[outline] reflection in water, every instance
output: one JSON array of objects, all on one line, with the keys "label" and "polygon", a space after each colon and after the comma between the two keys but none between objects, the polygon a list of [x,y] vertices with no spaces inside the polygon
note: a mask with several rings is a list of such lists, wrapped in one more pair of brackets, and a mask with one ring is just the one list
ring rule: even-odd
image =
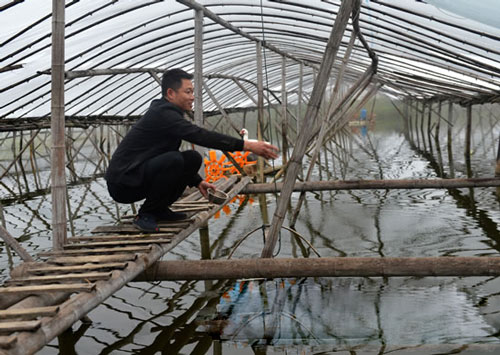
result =
[{"label": "reflection in water", "polygon": [[[212,319],[201,322],[203,330],[228,343],[244,342],[253,345],[315,345],[333,344],[337,346],[353,346],[361,344],[436,344],[444,342],[465,342],[486,341],[493,330],[482,318],[477,310],[469,303],[466,295],[453,286],[407,287],[390,282],[381,287],[371,280],[357,279],[278,279],[271,281],[237,281],[222,296],[217,307],[217,315]],[[437,334],[435,328],[444,328]]]},{"label": "reflection in water", "polygon": [[[329,353],[344,351],[354,353],[478,353],[489,350],[498,351],[500,323],[500,284],[497,278],[309,278],[303,279],[249,280],[238,281],[130,283],[89,314],[92,324],[78,324],[42,350],[39,354],[98,354],[164,354],[187,353],[199,354],[304,353]],[[500,247],[500,224],[499,202],[494,189],[480,188],[471,193],[468,189],[442,190],[370,190],[337,191],[308,194],[296,224],[297,231],[308,239],[321,256],[464,256],[497,255]],[[359,179],[409,179],[468,176],[463,154],[463,120],[460,112],[454,112],[452,142],[429,134],[421,126],[422,113],[411,109],[413,120],[409,125],[414,129],[406,136],[385,128],[378,115],[376,129],[353,137],[342,136],[343,145],[333,142],[321,164],[327,167],[332,178]],[[209,224],[209,237],[192,235],[167,255],[166,259],[226,258],[244,234],[264,224],[258,203],[234,201],[229,210]],[[4,212],[7,228],[32,255],[50,248],[50,197],[44,194],[22,200],[4,203]],[[102,178],[68,187],[75,234],[87,233],[96,226],[116,222],[122,214],[131,214],[131,206],[116,206],[109,198]],[[494,131],[496,123],[490,120],[475,126],[471,149],[471,163],[475,176],[491,176],[494,168],[488,161],[494,161],[497,143]],[[314,255],[307,245],[283,230],[279,246],[279,257]],[[259,257],[263,243],[261,236],[249,238],[239,246],[233,258]],[[10,260],[4,245],[0,241],[0,282],[7,277]],[[276,204],[276,197],[269,194],[266,198],[271,216]],[[19,258],[14,253],[12,263],[20,263]],[[441,128],[440,136],[446,137],[449,133]],[[293,194],[292,205],[296,204],[298,194]],[[75,170],[82,170],[76,161]]]}]

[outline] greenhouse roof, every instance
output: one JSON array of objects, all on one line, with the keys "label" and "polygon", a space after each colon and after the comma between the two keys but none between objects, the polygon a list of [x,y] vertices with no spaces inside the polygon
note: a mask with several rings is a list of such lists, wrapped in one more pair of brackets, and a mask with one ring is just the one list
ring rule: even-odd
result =
[{"label": "greenhouse roof", "polygon": [[[65,116],[113,116],[126,117],[139,115],[147,109],[150,101],[160,95],[158,79],[164,69],[179,67],[191,72],[194,68],[195,9],[204,10],[203,43],[203,73],[209,92],[205,89],[203,99],[205,111],[215,111],[218,107],[212,97],[224,108],[255,107],[257,74],[256,41],[264,47],[264,84],[272,102],[278,102],[281,90],[283,62],[286,67],[286,87],[289,103],[297,102],[299,86],[303,87],[306,99],[311,92],[340,4],[340,0],[264,0],[260,1],[244,0],[223,1],[193,0],[166,1],[154,0],[135,1],[129,0],[67,0],[65,14]],[[466,0],[455,0],[451,13],[448,0],[361,0],[358,26],[362,36],[353,36],[357,19],[349,21],[331,74],[333,83],[340,69],[351,39],[354,40],[344,78],[346,83],[354,83],[372,66],[376,73],[372,78],[384,92],[396,98],[447,99],[466,104],[500,101],[500,21],[500,9],[489,0],[474,3],[475,8],[468,11]],[[2,24],[0,62],[0,118],[37,118],[50,116],[51,69],[51,2],[30,0],[0,0],[0,20]]]}]

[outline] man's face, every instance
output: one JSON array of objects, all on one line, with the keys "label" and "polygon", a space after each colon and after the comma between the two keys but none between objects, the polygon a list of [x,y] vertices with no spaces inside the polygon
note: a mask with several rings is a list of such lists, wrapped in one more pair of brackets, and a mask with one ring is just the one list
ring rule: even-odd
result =
[{"label": "man's face", "polygon": [[168,101],[174,104],[183,110],[188,111],[192,110],[192,106],[194,101],[194,91],[192,81],[188,79],[182,79],[182,84],[180,88],[176,90],[170,89],[172,88],[167,89],[166,97]]}]

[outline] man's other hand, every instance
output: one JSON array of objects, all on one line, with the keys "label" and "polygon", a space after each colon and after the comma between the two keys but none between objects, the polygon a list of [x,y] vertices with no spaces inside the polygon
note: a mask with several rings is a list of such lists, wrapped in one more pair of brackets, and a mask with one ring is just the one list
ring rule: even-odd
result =
[{"label": "man's other hand", "polygon": [[198,186],[198,188],[200,192],[204,197],[208,199],[208,189],[211,189],[216,190],[216,186],[203,180],[202,180]]},{"label": "man's other hand", "polygon": [[254,153],[267,159],[277,159],[278,155],[279,148],[271,144],[264,141],[244,140],[244,151],[250,151]]}]

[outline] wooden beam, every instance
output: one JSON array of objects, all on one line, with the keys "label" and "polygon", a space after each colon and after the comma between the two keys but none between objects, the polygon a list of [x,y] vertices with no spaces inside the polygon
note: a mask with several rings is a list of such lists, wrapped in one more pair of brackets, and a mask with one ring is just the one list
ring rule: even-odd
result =
[{"label": "wooden beam", "polygon": [[[459,179],[439,179],[405,180],[368,180],[330,181],[318,181],[296,182],[293,188],[293,192],[312,191],[339,190],[385,189],[428,189],[455,188],[488,187],[495,187],[500,186],[500,178],[481,178]],[[271,193],[282,192],[284,182],[278,183],[256,184],[247,185],[241,192],[243,194]]]},{"label": "wooden beam", "polygon": [[158,262],[145,272],[139,275],[134,281],[199,280],[255,278],[312,277],[402,277],[417,276],[421,277],[430,276],[500,276],[500,257],[354,257],[336,257],[332,258],[289,258],[269,259],[211,260],[186,260],[164,261]]}]

